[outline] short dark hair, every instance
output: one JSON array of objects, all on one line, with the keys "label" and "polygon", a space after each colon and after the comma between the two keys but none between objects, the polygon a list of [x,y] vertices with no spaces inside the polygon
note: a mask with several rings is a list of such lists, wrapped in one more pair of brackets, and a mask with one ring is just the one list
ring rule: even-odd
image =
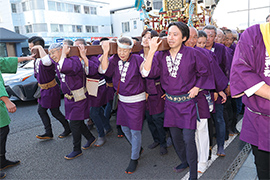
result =
[{"label": "short dark hair", "polygon": [[267,20],[270,16],[270,14],[266,17],[266,23],[267,21]]},{"label": "short dark hair", "polygon": [[82,44],[86,46],[87,44],[85,40],[86,39],[76,39],[75,42],[80,41],[84,43]]},{"label": "short dark hair", "polygon": [[35,45],[41,45],[44,49],[45,43],[45,42],[43,38],[39,36],[32,36],[32,37],[28,39],[28,43],[33,43]]},{"label": "short dark hair", "polygon": [[167,36],[167,30],[162,30],[159,35],[159,37],[162,37]]},{"label": "short dark hair", "polygon": [[150,32],[151,34],[151,38],[156,37],[160,36],[159,35],[157,31],[150,29],[152,28],[148,28],[146,29],[142,32],[141,37],[144,37],[147,32]]},{"label": "short dark hair", "polygon": [[230,34],[232,34],[232,31],[230,29],[226,29],[223,31],[225,35]]},{"label": "short dark hair", "polygon": [[132,39],[138,41],[139,43],[140,40],[136,37],[131,37]]},{"label": "short dark hair", "polygon": [[130,39],[126,37],[122,37],[117,40],[122,44],[125,44],[132,45],[132,43]]},{"label": "short dark hair", "polygon": [[198,39],[199,37],[203,37],[207,38],[207,35],[205,31],[201,30],[199,31],[198,32]]},{"label": "short dark hair", "polygon": [[110,39],[106,37],[102,37],[100,40],[100,42],[104,41],[108,41]]},{"label": "short dark hair", "polygon": [[180,30],[182,34],[182,38],[186,37],[186,40],[181,43],[185,43],[189,38],[190,32],[189,33],[189,28],[185,23],[181,22],[172,22],[174,23],[170,23],[168,27],[168,29],[172,26],[177,26],[179,30]]},{"label": "short dark hair", "polygon": [[207,29],[210,30],[214,30],[215,32],[215,34],[217,34],[217,30],[215,26],[211,25],[207,25],[203,27],[203,30]]},{"label": "short dark hair", "polygon": [[73,46],[73,41],[69,39],[65,39],[64,41],[63,39],[63,43],[67,43],[67,45],[72,46]]}]

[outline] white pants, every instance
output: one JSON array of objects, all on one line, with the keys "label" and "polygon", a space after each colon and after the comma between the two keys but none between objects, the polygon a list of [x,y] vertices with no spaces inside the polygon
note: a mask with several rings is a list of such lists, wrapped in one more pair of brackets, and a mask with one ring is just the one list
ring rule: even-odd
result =
[{"label": "white pants", "polygon": [[209,151],[209,139],[208,124],[208,120],[206,119],[200,119],[200,123],[198,120],[197,123],[197,129],[195,133],[195,139],[197,148],[198,158],[198,162],[201,163],[206,163],[208,161]]}]

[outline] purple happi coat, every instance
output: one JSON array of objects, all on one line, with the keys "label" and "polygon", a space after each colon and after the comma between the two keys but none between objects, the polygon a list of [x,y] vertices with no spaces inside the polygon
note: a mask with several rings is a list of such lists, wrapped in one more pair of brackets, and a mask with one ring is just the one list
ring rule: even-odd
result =
[{"label": "purple happi coat", "polygon": [[[56,86],[53,87],[48,89],[41,89],[40,92],[41,97],[38,99],[38,103],[44,108],[56,108],[60,107],[61,101],[60,103],[61,97],[60,93],[61,94],[59,85],[57,83]],[[43,65],[42,61],[43,60],[39,58],[34,61],[34,75],[37,80],[39,84],[45,84],[50,82],[54,79],[55,79],[56,74],[55,69],[55,64],[53,63],[52,62],[50,66],[47,66]]]},{"label": "purple happi coat", "polygon": [[[161,98],[165,93],[161,86],[160,79],[160,77],[156,77],[158,78],[145,78],[146,86],[146,93],[148,93],[148,99],[146,102],[146,108],[149,112],[149,115],[153,115],[162,113],[164,110],[165,100],[162,98]],[[144,52],[142,49],[139,54],[140,54],[140,56],[144,58]]]},{"label": "purple happi coat", "polygon": [[[214,76],[215,88],[212,88],[217,92],[223,91],[227,86],[229,80],[228,79],[222,71],[219,66],[217,62],[215,54],[209,50],[202,48],[196,47],[194,48],[205,54],[208,58],[210,64],[210,68],[213,75]],[[210,118],[210,112],[206,110],[209,110],[208,103],[205,98],[205,94],[207,94],[210,92],[205,90],[199,93],[197,97],[199,97],[198,98],[199,103],[201,99],[201,105],[200,103],[198,104],[199,114],[201,118]],[[211,91],[211,96],[214,104],[215,104],[213,96],[213,91]],[[215,105],[214,108],[212,112],[214,113],[215,111]],[[210,89],[211,88],[207,89],[210,90]]]},{"label": "purple happi coat", "polygon": [[[107,91],[106,84],[104,84],[98,87],[98,92],[97,97],[90,95],[88,95],[89,101],[89,107],[100,107],[106,104],[107,104]],[[88,75],[87,76],[88,78],[97,79],[101,81],[101,80],[105,79],[104,75],[99,74],[98,71],[98,67],[100,63],[99,59],[100,55],[98,56],[88,56],[89,67],[89,71],[90,71]]]},{"label": "purple happi coat", "polygon": [[[209,81],[208,78],[211,74],[208,70],[210,69],[205,65],[208,60],[206,56],[197,50],[193,48],[182,45],[178,53],[178,57],[173,64],[177,64],[173,67],[172,66],[169,50],[156,52],[153,60],[152,67],[150,73],[148,77],[153,78],[160,76],[160,79],[162,87],[168,94],[173,95],[180,95],[187,94],[189,90],[195,86],[202,89],[206,89],[210,87],[214,87],[213,82]],[[196,98],[186,102],[179,103],[171,102],[166,99],[165,102],[165,108],[164,127],[175,127],[189,129],[196,129],[196,117],[197,119],[195,103]]]},{"label": "purple happi coat", "polygon": [[[231,49],[227,49],[225,45],[217,43],[214,43],[211,49],[211,51],[215,54],[217,62],[218,63],[220,67],[223,72],[227,77],[229,79],[230,74],[230,70],[232,58],[232,53]],[[221,104],[222,97],[221,99],[220,95],[215,103],[220,104]]]},{"label": "purple happi coat", "polygon": [[[136,54],[130,54],[130,58],[129,58],[128,62],[124,62],[119,58],[117,54],[109,57],[109,65],[106,71],[105,75],[112,78],[113,83],[115,91],[116,91],[118,87],[118,83],[120,82],[119,88],[119,94],[125,96],[130,96],[139,94],[145,91],[145,83],[140,73],[140,66],[143,61],[142,57]],[[118,100],[117,121],[118,125],[126,126],[133,130],[141,130],[144,118],[145,112],[145,100],[139,102],[133,103],[125,103]],[[125,68],[123,67],[127,67],[127,71],[125,75],[122,76],[120,81],[120,69]]]},{"label": "purple happi coat", "polygon": [[[255,25],[245,30],[240,39],[236,48],[235,53],[233,60],[231,74],[230,78],[231,92],[232,96],[242,93],[246,90],[263,81],[268,85],[270,85],[270,59],[269,55],[266,50],[261,31],[259,25]],[[243,118],[242,131],[241,129],[240,139],[253,145],[257,146],[261,150],[270,152],[270,101],[254,94],[248,98],[245,94],[242,99],[243,103],[246,105],[245,113]],[[259,115],[254,112],[258,112],[269,116]]]},{"label": "purple happi coat", "polygon": [[[59,73],[59,65],[57,65],[57,69],[60,81],[61,81],[61,88],[63,93],[66,94],[71,95],[70,89],[71,90],[76,90],[81,88],[85,85],[86,81],[86,77],[82,64],[78,56],[71,56],[73,57],[65,58],[64,61],[61,71]],[[65,101],[65,115],[66,119],[71,120],[83,120],[89,118],[89,111],[88,100],[87,98],[83,100],[76,102],[75,103],[73,98],[70,100],[65,97],[64,99]],[[85,94],[87,95],[87,91]]]}]

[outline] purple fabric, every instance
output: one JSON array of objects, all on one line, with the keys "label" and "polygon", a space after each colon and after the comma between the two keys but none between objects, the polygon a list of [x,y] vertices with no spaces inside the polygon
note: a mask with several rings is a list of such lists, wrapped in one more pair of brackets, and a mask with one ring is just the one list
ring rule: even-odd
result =
[{"label": "purple fabric", "polygon": [[[215,42],[212,48],[215,51],[213,51],[216,57],[217,62],[219,65],[221,69],[226,76],[228,79],[230,74],[230,69],[231,65],[232,57],[231,49],[228,48],[222,44],[216,43]],[[221,96],[218,96],[218,98],[216,102],[214,103],[221,104],[221,100],[222,100]]]},{"label": "purple fabric", "polygon": [[165,100],[162,98],[160,97],[162,96],[166,93],[164,91],[161,87],[161,85],[158,85],[156,86],[157,94],[149,94],[148,99],[146,104],[147,108],[148,112],[149,110],[149,115],[153,115],[158,114],[164,112]]},{"label": "purple fabric", "polygon": [[[107,99],[107,102],[109,102],[113,100],[114,95],[115,91],[113,87],[110,87],[106,85],[107,93],[106,92],[107,96],[106,95]],[[111,78],[105,76],[106,83],[112,83],[112,78]]]},{"label": "purple fabric", "polygon": [[[169,51],[160,51],[155,54],[152,66],[150,73],[148,77],[153,78],[160,76],[160,79],[162,87],[168,94],[175,95],[180,95],[187,94],[189,90],[195,86],[204,89],[214,89],[214,82],[207,79],[212,74],[208,70],[207,64],[208,60],[206,56],[197,50],[193,48],[187,47],[183,45],[182,46],[179,52],[182,56],[176,78],[170,76],[167,65],[166,57],[170,55]],[[195,99],[193,100],[181,103],[176,103],[165,100],[165,108],[164,127],[175,127],[189,129],[196,129],[196,114]]]},{"label": "purple fabric", "polygon": [[[86,85],[85,84],[86,79],[84,70],[80,61],[79,57],[75,56],[73,56],[69,58],[65,58],[61,71],[56,74],[60,75],[59,79],[61,80],[61,88],[63,93],[71,95],[70,89],[71,90],[76,90],[81,88]],[[88,100],[87,98],[83,100],[76,102],[74,102],[73,98],[70,100],[66,98],[64,98],[65,102],[65,115],[66,119],[71,120],[83,120],[89,118],[89,105]],[[87,95],[87,91],[85,94]],[[59,71],[58,68],[57,71]]]},{"label": "purple fabric", "polygon": [[[114,89],[117,90],[118,84],[120,82],[119,90],[119,94],[126,96],[130,96],[139,94],[145,91],[145,84],[144,80],[141,76],[140,71],[140,66],[143,61],[142,57],[136,54],[131,54],[131,56],[127,63],[129,63],[125,79],[125,82],[120,81],[120,72],[118,63],[122,60],[116,55],[111,56],[109,60],[109,66],[105,74],[107,76],[112,78]],[[127,126],[133,130],[141,130],[144,118],[145,108],[145,101],[134,103],[124,103],[119,101],[117,113],[117,124],[120,125]]]},{"label": "purple fabric", "polygon": [[[146,92],[149,94],[148,99],[146,103],[146,108],[149,112],[149,115],[153,115],[162,113],[164,110],[165,100],[160,96],[163,96],[165,93],[160,84],[160,77],[153,79],[149,78],[145,78],[146,86]],[[143,49],[138,53],[143,57],[144,55],[144,50]],[[159,83],[159,85],[156,85],[156,83]]]},{"label": "purple fabric", "polygon": [[[41,89],[40,92],[41,97],[38,99],[38,103],[44,108],[56,108],[60,107],[61,101],[60,88],[58,84],[57,85],[51,88],[47,89]],[[45,84],[50,82],[54,79],[56,74],[55,69],[55,64],[53,63],[49,66],[47,66],[43,65],[41,58],[40,60],[35,60],[34,73],[34,75],[39,83],[41,84]],[[37,69],[36,65],[37,63],[38,67]]]},{"label": "purple fabric", "polygon": [[[99,107],[104,105],[107,104],[107,91],[106,84],[99,86],[98,91],[97,97],[90,95],[88,95],[89,103],[89,107]],[[98,56],[87,56],[89,60],[89,75],[87,75],[88,78],[99,79],[100,81],[104,79],[105,77],[105,76],[98,73],[98,67],[100,63],[101,62],[97,59],[101,56],[100,55]]]},{"label": "purple fabric", "polygon": [[226,49],[226,46],[222,44],[216,43],[214,43],[212,47],[212,49],[215,51],[210,50],[216,55],[216,59],[220,67],[226,76],[229,77],[230,70],[232,57],[230,51]]},{"label": "purple fabric", "polygon": [[215,84],[215,88],[217,92],[223,91],[227,86],[229,81],[228,79],[223,72],[219,66],[217,62],[215,54],[209,50],[197,47],[195,47],[196,49],[205,54],[208,58],[210,65],[211,71],[214,77]]},{"label": "purple fabric", "polygon": [[[231,91],[232,96],[242,93],[246,90],[250,88],[263,80],[267,85],[270,85],[270,73],[266,71],[269,66],[269,56],[266,50],[260,29],[259,25],[254,25],[244,31],[238,43],[233,60],[230,79]],[[256,146],[261,150],[270,152],[270,117],[255,114],[247,109],[246,108],[245,113],[243,120],[243,123],[241,132],[240,139]],[[243,103],[249,108],[254,111],[270,115],[270,101],[258,96],[254,94],[250,98],[244,95],[242,99]]]}]

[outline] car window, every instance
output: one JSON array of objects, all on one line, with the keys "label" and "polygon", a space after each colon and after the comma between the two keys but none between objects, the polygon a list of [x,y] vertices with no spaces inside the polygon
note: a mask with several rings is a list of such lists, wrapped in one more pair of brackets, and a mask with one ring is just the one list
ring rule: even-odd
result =
[{"label": "car window", "polygon": [[26,64],[21,67],[21,68],[28,69],[33,69],[34,67],[34,60],[32,60],[26,63]]}]

